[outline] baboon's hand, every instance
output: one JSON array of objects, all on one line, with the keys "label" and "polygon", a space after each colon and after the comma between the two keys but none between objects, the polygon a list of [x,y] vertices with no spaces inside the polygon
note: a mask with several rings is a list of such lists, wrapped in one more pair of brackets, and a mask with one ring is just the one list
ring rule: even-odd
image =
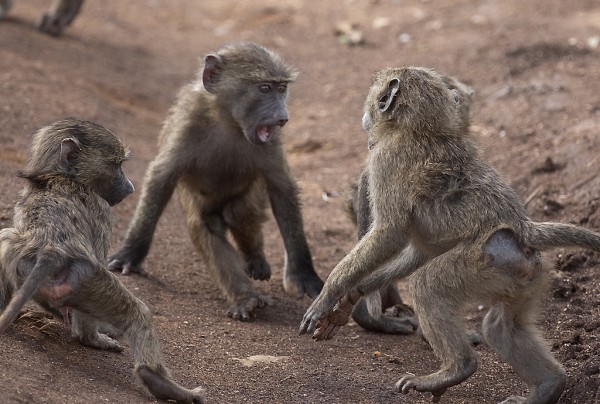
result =
[{"label": "baboon's hand", "polygon": [[337,333],[341,327],[347,324],[352,311],[352,305],[350,308],[344,307],[339,302],[329,314],[318,322],[317,327],[313,334],[312,338],[318,341],[327,340],[332,339]]},{"label": "baboon's hand", "polygon": [[319,341],[332,339],[337,333],[341,327],[347,324],[352,313],[354,306],[360,297],[359,293],[351,292],[343,297],[335,306],[332,311],[327,314],[327,316],[320,320],[312,338]]},{"label": "baboon's hand", "polygon": [[334,308],[336,301],[334,297],[324,290],[323,290],[307,310],[300,325],[299,333],[302,335],[309,333],[313,333],[316,329],[320,321],[326,317]]},{"label": "baboon's hand", "polygon": [[141,265],[141,263],[136,263],[127,250],[123,248],[115,254],[109,259],[108,269],[111,271],[120,271],[124,275],[128,275],[131,273],[135,273],[144,276],[148,275],[147,274]]}]

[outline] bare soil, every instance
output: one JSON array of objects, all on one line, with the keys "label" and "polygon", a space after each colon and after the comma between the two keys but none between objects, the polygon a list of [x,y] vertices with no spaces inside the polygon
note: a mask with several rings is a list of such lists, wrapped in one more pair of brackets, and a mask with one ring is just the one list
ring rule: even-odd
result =
[{"label": "bare soil", "polygon": [[[162,0],[88,1],[72,26],[59,39],[36,32],[33,24],[49,6],[49,0],[16,1],[9,17],[0,22],[0,227],[9,227],[21,182],[14,174],[25,165],[30,134],[38,127],[68,115],[94,120],[119,133],[134,151],[134,159],[124,167],[139,189],[146,168],[156,151],[156,136],[178,89],[195,75],[204,54],[228,42],[247,39],[274,49],[302,73],[291,89],[289,104],[291,119],[284,132],[289,161],[301,188],[305,226],[317,271],[324,278],[355,242],[355,231],[344,210],[346,188],[359,172],[368,149],[360,120],[371,73],[380,68],[401,65],[425,65],[469,83],[476,91],[472,114],[472,132],[486,155],[520,193],[533,219],[572,222],[600,231],[600,46],[600,4],[595,0],[402,0],[360,0],[168,1]],[[211,280],[191,244],[178,203],[171,203],[160,221],[146,265],[150,277],[121,276],[122,281],[152,308],[168,365],[177,380],[187,387],[205,386],[210,402],[295,403],[427,403],[431,395],[412,392],[406,397],[391,390],[401,372],[424,374],[437,369],[438,363],[431,349],[417,336],[379,335],[350,324],[331,342],[318,343],[298,335],[298,325],[311,299],[294,300],[282,290],[283,245],[273,219],[267,223],[266,254],[275,271],[270,282],[257,282],[257,288],[272,295],[274,302],[245,324],[225,317],[226,301]],[[0,338],[0,401],[14,403],[157,402],[133,379],[131,349],[119,354],[87,349],[64,334],[60,323],[47,318],[34,306]],[[600,255],[580,250],[554,250],[548,257],[554,278],[539,320],[552,351],[566,368],[569,379],[561,403],[600,403]],[[478,373],[442,396],[445,403],[494,403],[514,393],[527,394],[528,388],[486,345],[480,345]],[[122,239],[139,196],[139,191],[115,208],[114,249]],[[363,35],[364,43],[352,45],[335,33],[339,23],[352,23]],[[475,305],[465,313],[469,327],[477,328],[485,311]],[[276,362],[247,364],[239,360],[255,355],[275,355]]]}]

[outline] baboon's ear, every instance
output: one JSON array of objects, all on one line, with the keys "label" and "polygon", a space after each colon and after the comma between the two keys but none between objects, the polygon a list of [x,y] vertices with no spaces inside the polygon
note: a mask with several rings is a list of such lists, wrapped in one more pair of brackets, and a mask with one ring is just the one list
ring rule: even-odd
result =
[{"label": "baboon's ear", "polygon": [[390,107],[399,89],[400,83],[398,78],[394,78],[389,81],[388,86],[386,90],[380,98],[379,103],[379,112],[383,112],[387,111]]},{"label": "baboon's ear", "polygon": [[60,168],[66,175],[70,176],[74,176],[77,172],[76,165],[78,161],[81,148],[80,144],[77,139],[73,138],[66,138],[61,141],[61,145],[59,163]]},{"label": "baboon's ear", "polygon": [[216,93],[217,81],[220,68],[221,69],[223,61],[219,55],[213,54],[209,54],[205,56],[204,64],[204,68],[202,76],[203,84],[207,91],[212,93]]}]

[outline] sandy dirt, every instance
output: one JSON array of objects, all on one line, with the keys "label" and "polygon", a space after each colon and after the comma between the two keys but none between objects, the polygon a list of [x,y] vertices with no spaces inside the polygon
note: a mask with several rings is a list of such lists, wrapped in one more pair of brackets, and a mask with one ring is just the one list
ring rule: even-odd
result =
[{"label": "sandy dirt", "polygon": [[[594,0],[446,0],[362,0],[168,1],[164,0],[88,1],[72,26],[58,39],[37,32],[33,27],[50,0],[16,1],[8,18],[0,21],[0,227],[8,227],[22,182],[15,175],[24,165],[32,131],[67,114],[94,120],[117,132],[133,150],[134,157],[124,168],[139,189],[146,168],[156,151],[156,139],[166,112],[180,87],[195,76],[204,54],[232,41],[250,40],[274,49],[299,70],[301,78],[292,86],[289,101],[290,121],[285,129],[286,152],[301,190],[305,228],[318,273],[324,278],[355,242],[354,228],[344,212],[344,196],[367,154],[366,137],[359,124],[370,75],[379,68],[402,65],[428,66],[467,82],[476,91],[472,113],[472,132],[485,154],[522,196],[533,219],[572,222],[600,231],[600,3]],[[298,334],[298,325],[311,299],[294,300],[282,290],[283,245],[273,218],[266,224],[266,254],[275,272],[270,282],[257,282],[258,289],[273,296],[274,305],[261,310],[246,324],[225,317],[226,303],[189,240],[180,206],[172,201],[162,217],[145,267],[151,275],[119,278],[151,307],[168,365],[177,381],[188,387],[205,386],[210,403],[427,403],[432,396],[414,392],[404,397],[391,389],[402,372],[425,374],[437,369],[438,363],[431,349],[417,336],[393,336],[366,332],[354,323],[344,328],[334,340],[320,344]],[[62,326],[33,307],[0,338],[0,401],[10,403],[130,403],[157,402],[133,380],[131,349],[119,354],[85,348],[62,332]],[[548,256],[553,276],[540,321],[546,339],[570,377],[561,403],[600,403],[600,255],[576,249],[552,251]],[[442,403],[495,403],[512,394],[526,394],[529,388],[485,345],[478,346],[479,368],[475,375],[443,395]],[[113,251],[122,239],[139,196],[138,192],[115,208],[116,222]],[[334,32],[340,23],[355,24],[365,42],[353,46]],[[485,312],[474,305],[465,314],[469,328],[477,328]],[[276,362],[250,364],[240,361],[254,355],[275,355]]]}]

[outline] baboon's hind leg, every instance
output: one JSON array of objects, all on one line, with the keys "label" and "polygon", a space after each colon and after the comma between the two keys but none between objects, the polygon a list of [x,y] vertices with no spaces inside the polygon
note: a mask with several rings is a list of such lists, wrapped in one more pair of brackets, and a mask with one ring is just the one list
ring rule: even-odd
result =
[{"label": "baboon's hind leg", "polygon": [[[435,402],[450,387],[460,383],[473,374],[477,368],[477,360],[465,331],[462,315],[462,309],[469,297],[468,288],[476,284],[477,279],[476,272],[469,268],[463,257],[465,253],[461,247],[455,248],[431,260],[412,275],[410,285],[415,311],[423,334],[441,361],[441,370],[425,376],[404,374],[395,385],[396,390],[406,394],[412,389],[422,392],[432,392]],[[446,279],[453,279],[448,283]]]},{"label": "baboon's hind leg", "polygon": [[186,213],[189,232],[193,243],[203,259],[212,276],[231,304],[227,312],[228,316],[237,320],[247,321],[255,310],[267,306],[267,299],[258,293],[246,273],[246,265],[240,255],[228,241],[226,235],[227,226],[220,211],[211,212],[205,207],[201,196],[189,189],[184,185],[178,185],[177,192],[181,205]]},{"label": "baboon's hind leg", "polygon": [[534,388],[529,397],[510,397],[506,402],[556,403],[561,395],[566,383],[566,375],[564,369],[553,356],[547,347],[536,324],[540,303],[548,287],[548,280],[537,251],[518,243],[512,232],[507,230],[501,230],[492,234],[483,246],[483,251],[490,259],[491,263],[501,271],[512,285],[512,293],[499,304],[491,308],[483,321],[483,331],[484,337],[489,346],[496,350],[500,357],[509,364],[522,379]]},{"label": "baboon's hind leg", "polygon": [[261,280],[266,280],[270,279],[271,273],[271,268],[264,255],[262,225],[266,219],[265,209],[267,205],[266,191],[260,182],[255,182],[247,193],[227,204],[224,210],[224,219],[231,232],[236,243],[245,258],[247,274],[254,279]]},{"label": "baboon's hind leg", "polygon": [[[85,314],[82,319],[89,320],[93,319],[100,322],[109,324],[118,330],[122,330],[133,352],[135,366],[134,371],[149,391],[157,398],[185,403],[205,403],[205,391],[200,387],[190,390],[179,385],[172,378],[169,371],[164,362],[160,345],[153,326],[152,314],[148,307],[121,284],[117,277],[107,270],[98,270],[82,283],[80,288],[73,293],[72,302],[78,310]],[[95,328],[95,322],[83,320],[82,324],[89,329],[91,324]]]}]

